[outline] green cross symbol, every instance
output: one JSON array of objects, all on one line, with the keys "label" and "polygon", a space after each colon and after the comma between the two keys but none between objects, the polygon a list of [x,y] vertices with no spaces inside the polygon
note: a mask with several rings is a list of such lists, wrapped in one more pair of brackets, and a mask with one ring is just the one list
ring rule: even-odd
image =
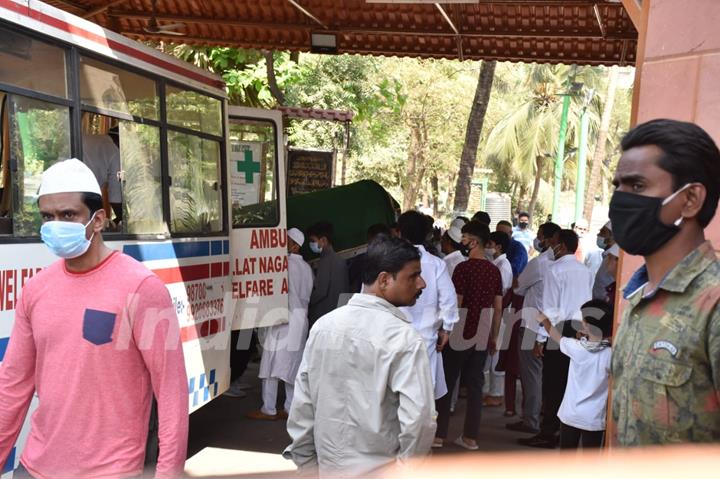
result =
[{"label": "green cross symbol", "polygon": [[237,172],[245,172],[245,180],[246,184],[253,184],[253,173],[260,173],[261,169],[260,162],[253,161],[253,155],[251,150],[245,150],[244,153],[244,161],[236,161]]}]

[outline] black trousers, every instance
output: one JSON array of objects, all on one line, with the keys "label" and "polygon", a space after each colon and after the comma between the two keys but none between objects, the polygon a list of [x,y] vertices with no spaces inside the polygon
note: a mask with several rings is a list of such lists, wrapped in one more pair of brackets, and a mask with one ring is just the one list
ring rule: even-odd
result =
[{"label": "black trousers", "polygon": [[605,431],[588,431],[580,429],[561,423],[560,430],[560,449],[577,449],[581,444],[583,449],[598,448],[602,447]]},{"label": "black trousers", "polygon": [[[540,436],[553,440],[560,429],[560,421],[557,414],[565,392],[567,382],[569,366],[569,358],[560,351],[558,343],[549,338],[544,349],[542,376],[542,388],[543,416],[540,427]],[[574,337],[575,331],[568,320],[563,326],[563,336]]]},{"label": "black trousers", "polygon": [[459,352],[447,346],[443,351],[443,365],[446,383],[450,389],[446,395],[435,402],[438,413],[436,437],[446,439],[448,433],[452,392],[453,387],[462,373],[463,380],[468,392],[467,405],[463,436],[472,439],[478,439],[483,401],[484,369],[488,351],[478,351],[473,347]]},{"label": "black trousers", "polygon": [[250,361],[253,355],[257,350],[257,334],[252,330],[249,329],[240,331],[232,331],[231,336],[230,364],[231,368],[231,382],[242,376]]}]

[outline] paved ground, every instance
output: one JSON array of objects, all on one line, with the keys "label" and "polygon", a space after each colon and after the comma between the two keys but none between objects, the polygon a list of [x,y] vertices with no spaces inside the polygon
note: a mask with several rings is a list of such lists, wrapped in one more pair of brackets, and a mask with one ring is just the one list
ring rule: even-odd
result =
[{"label": "paved ground", "polygon": [[[285,421],[256,421],[245,418],[245,414],[261,407],[260,383],[257,377],[257,363],[252,363],[242,379],[253,385],[245,399],[220,397],[190,416],[190,437],[188,457],[196,456],[190,461],[193,475],[220,475],[219,463],[234,464],[224,474],[244,474],[248,477],[263,477],[262,472],[281,471],[291,469],[289,461],[285,461],[278,456],[290,440],[285,430]],[[503,417],[504,407],[484,408],[479,452],[523,451],[538,453],[538,450],[519,446],[515,439],[529,435],[512,432],[506,429],[504,424],[518,419]],[[449,438],[453,439],[461,433],[464,414],[465,401],[461,398],[458,409],[452,417]],[[445,455],[455,453],[474,454],[478,452],[468,452],[452,444],[434,453]],[[238,466],[237,461],[246,463],[247,467]]]}]

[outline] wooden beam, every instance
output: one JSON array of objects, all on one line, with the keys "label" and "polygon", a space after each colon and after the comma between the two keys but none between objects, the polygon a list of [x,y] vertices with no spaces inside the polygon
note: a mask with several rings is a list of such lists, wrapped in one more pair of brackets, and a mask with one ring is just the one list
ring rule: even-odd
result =
[{"label": "wooden beam", "polygon": [[[636,34],[629,32],[609,34],[604,37],[601,31],[578,31],[574,32],[558,31],[539,31],[526,28],[522,30],[504,31],[497,31],[487,30],[482,32],[474,31],[461,31],[460,35],[467,38],[501,37],[506,38],[581,38],[592,38],[612,40],[637,40]],[[299,30],[309,32],[313,30],[312,25],[283,23],[271,23],[258,21],[236,20],[224,18],[205,18],[194,16],[160,14],[156,16],[158,21],[192,24],[219,25],[234,26],[242,28],[261,28],[265,30]],[[328,33],[400,36],[453,37],[457,36],[452,30],[427,30],[397,29],[373,27],[350,27],[329,28]],[[108,16],[129,19],[145,20],[149,17],[145,12],[133,11],[110,11]]]},{"label": "wooden beam", "polygon": [[327,30],[328,26],[320,20],[309,11],[301,5],[295,0],[288,0],[288,2],[306,16]]},{"label": "wooden beam", "polygon": [[86,9],[86,7],[73,2],[68,0],[55,0],[55,3],[60,4],[61,8],[67,8],[80,11],[80,12],[84,12]]},{"label": "wooden beam", "polygon": [[622,0],[622,3],[632,22],[637,30],[639,31],[641,27],[643,15],[642,14],[642,6],[640,0]]},{"label": "wooden beam", "polygon": [[[506,50],[501,53],[490,55],[473,54],[465,55],[465,59],[481,60],[517,61],[548,63],[554,64],[559,63],[571,63],[581,65],[609,65],[615,64],[619,62],[608,58],[600,60],[589,57],[577,57],[553,55],[549,57],[541,55],[534,56],[530,55],[517,55],[513,50]],[[167,40],[175,42],[182,41],[192,43],[208,45],[239,46],[246,48],[273,50],[279,50],[278,45],[271,42],[240,41],[207,37],[189,36],[180,37],[155,33],[151,34],[144,31],[124,30],[119,33],[126,36],[144,39]],[[417,50],[413,48],[403,49],[388,49],[346,48],[340,49],[339,53],[361,54],[391,56],[409,56],[423,58],[437,58],[450,59],[455,57],[452,51],[442,52],[435,52],[427,50]],[[283,45],[281,49],[285,51],[309,51],[311,46],[307,45]]]},{"label": "wooden beam", "polygon": [[89,10],[81,16],[86,19],[90,18],[98,14],[102,13],[111,8],[126,2],[128,0],[112,0],[114,1],[105,2],[105,4]]}]

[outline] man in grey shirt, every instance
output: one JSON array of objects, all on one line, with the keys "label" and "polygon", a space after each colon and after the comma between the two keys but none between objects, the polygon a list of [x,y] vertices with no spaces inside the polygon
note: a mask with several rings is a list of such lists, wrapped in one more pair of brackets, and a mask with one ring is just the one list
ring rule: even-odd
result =
[{"label": "man in grey shirt", "polygon": [[426,455],[430,450],[436,430],[433,385],[425,342],[398,307],[413,305],[425,285],[421,275],[420,252],[406,240],[380,236],[369,245],[363,279],[364,293],[355,294],[346,305],[320,318],[311,331],[295,383],[295,393],[287,425],[288,432],[293,441],[283,455],[293,460],[302,474],[319,473],[321,477],[358,477],[395,464],[403,464],[412,457]]},{"label": "man in grey shirt", "polygon": [[308,317],[311,328],[317,319],[338,307],[341,294],[350,292],[348,271],[345,259],[338,255],[335,251],[332,244],[333,226],[326,222],[319,222],[310,227],[307,233],[309,240],[309,247],[313,253],[320,255],[313,290],[310,299]]}]

